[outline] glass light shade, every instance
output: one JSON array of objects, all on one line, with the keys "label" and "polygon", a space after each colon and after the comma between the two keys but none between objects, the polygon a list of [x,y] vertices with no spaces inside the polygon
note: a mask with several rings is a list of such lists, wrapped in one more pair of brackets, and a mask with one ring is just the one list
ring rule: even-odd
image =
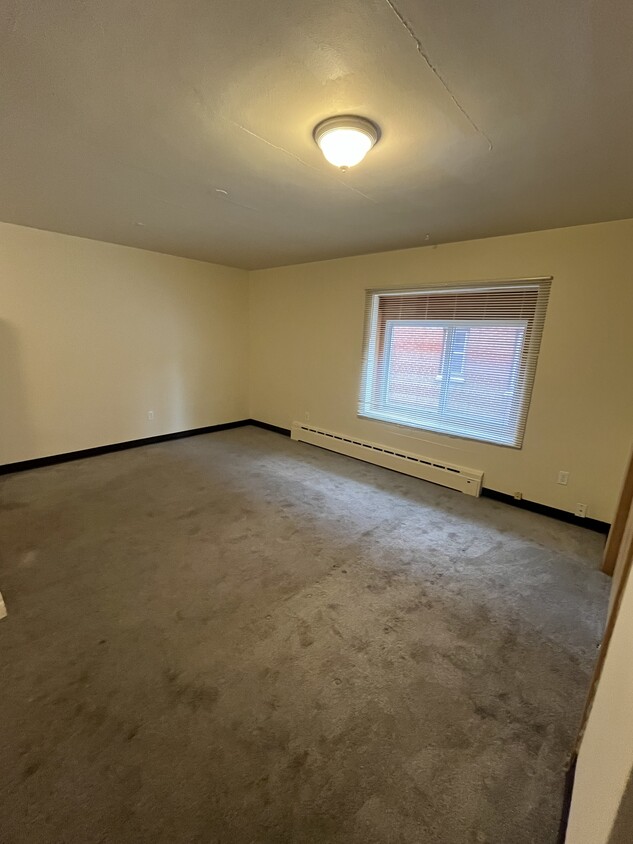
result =
[{"label": "glass light shade", "polygon": [[315,140],[327,161],[337,167],[345,169],[356,165],[361,162],[378,139],[378,132],[374,124],[362,118],[354,117],[339,117],[328,119],[317,126],[314,133]]}]

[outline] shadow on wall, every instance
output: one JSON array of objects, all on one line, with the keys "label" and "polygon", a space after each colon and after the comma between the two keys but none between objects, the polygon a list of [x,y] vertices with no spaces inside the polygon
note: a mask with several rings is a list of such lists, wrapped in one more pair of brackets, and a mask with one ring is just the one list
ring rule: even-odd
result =
[{"label": "shadow on wall", "polygon": [[633,770],[632,770],[620,804],[616,820],[607,844],[630,844],[633,840]]},{"label": "shadow on wall", "polygon": [[22,368],[18,333],[14,326],[4,320],[0,320],[0,465],[27,459],[33,456],[32,449],[32,433],[29,421],[28,405]]}]

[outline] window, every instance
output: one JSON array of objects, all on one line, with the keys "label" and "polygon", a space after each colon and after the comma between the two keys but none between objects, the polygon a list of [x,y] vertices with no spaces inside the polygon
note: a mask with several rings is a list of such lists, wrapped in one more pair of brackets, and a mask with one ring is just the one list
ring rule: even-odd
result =
[{"label": "window", "polygon": [[544,280],[429,290],[369,292],[367,298],[367,322],[359,415],[442,433],[516,447],[521,447],[551,281]]}]

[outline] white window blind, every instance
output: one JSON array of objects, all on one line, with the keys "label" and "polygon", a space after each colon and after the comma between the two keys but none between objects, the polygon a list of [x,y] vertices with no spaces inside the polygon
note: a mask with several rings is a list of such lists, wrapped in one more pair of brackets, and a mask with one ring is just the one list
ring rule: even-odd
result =
[{"label": "white window blind", "polygon": [[461,285],[449,288],[392,291],[368,291],[362,379],[359,407],[360,416],[508,446],[520,447],[522,443],[549,295],[551,280],[544,278],[496,283]]}]

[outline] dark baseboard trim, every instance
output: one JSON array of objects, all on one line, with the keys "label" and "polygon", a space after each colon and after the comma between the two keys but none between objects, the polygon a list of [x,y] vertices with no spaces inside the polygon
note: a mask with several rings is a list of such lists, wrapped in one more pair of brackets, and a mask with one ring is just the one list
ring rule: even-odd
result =
[{"label": "dark baseboard trim", "polygon": [[609,523],[586,517],[585,518],[577,517],[573,513],[549,506],[541,504],[524,499],[515,499],[512,495],[487,488],[483,488],[481,492],[482,496],[547,516],[603,534],[608,534],[610,527]]},{"label": "dark baseboard trim", "polygon": [[[243,419],[238,421],[213,425],[124,442],[95,447],[78,451],[32,459],[8,464],[0,465],[0,475],[15,473],[71,461],[178,439],[251,425],[269,431],[288,437],[292,434],[289,429],[253,419]],[[482,496],[592,530],[607,535],[611,524],[590,518],[580,518],[569,512],[523,499],[517,500],[512,495],[487,488],[482,488]]]},{"label": "dark baseboard trim", "polygon": [[570,761],[565,773],[565,777],[563,799],[563,803],[559,828],[557,840],[557,844],[565,844],[567,830],[570,813],[577,761],[577,754],[574,754]]},{"label": "dark baseboard trim", "polygon": [[85,449],[77,451],[27,460],[8,464],[0,465],[0,475],[14,473],[72,461],[168,441],[235,428],[242,427],[253,423],[248,419],[242,420],[160,435]]},{"label": "dark baseboard trim", "polygon": [[[605,535],[609,533],[610,527],[609,523],[590,518],[581,518],[567,511],[523,499],[518,500],[509,494],[486,488],[482,488],[481,495],[504,503],[554,518],[564,522],[580,526]],[[251,419],[248,424],[286,436],[292,435],[290,429]]]},{"label": "dark baseboard trim", "polygon": [[247,423],[253,426],[289,437],[291,436],[291,430],[289,429],[274,425],[269,423],[263,422],[258,420],[250,419]]}]

